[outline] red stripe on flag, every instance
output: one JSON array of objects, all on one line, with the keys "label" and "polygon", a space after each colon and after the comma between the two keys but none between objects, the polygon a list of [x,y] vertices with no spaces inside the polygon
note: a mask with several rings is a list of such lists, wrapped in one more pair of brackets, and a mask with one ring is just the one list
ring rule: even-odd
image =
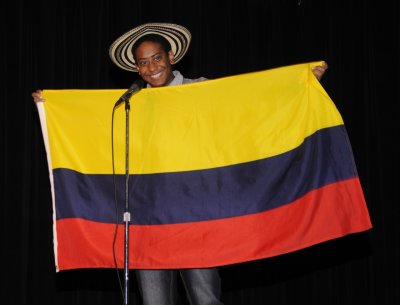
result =
[{"label": "red stripe on flag", "polygon": [[[137,269],[199,268],[225,265],[270,257],[294,251],[329,240],[350,234],[367,230],[372,226],[358,177],[322,187],[287,205],[261,213],[217,220],[166,225],[158,225],[130,226],[130,268]],[[115,225],[94,222],[81,219],[64,219],[57,221],[58,253],[59,270],[82,268],[113,268],[112,243]],[[124,228],[120,224],[116,249],[119,268],[123,268]]]}]

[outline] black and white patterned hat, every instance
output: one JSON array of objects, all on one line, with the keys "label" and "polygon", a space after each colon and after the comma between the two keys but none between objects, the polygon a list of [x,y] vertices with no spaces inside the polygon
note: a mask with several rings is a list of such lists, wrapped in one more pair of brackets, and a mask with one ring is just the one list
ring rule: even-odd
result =
[{"label": "black and white patterned hat", "polygon": [[174,62],[176,63],[183,58],[189,47],[191,36],[190,32],[183,26],[171,23],[147,23],[134,28],[121,36],[113,42],[109,49],[109,54],[113,62],[119,67],[126,70],[136,72],[138,71],[132,52],[132,47],[139,38],[145,35],[152,34],[162,35],[171,45],[171,50],[174,55]]}]

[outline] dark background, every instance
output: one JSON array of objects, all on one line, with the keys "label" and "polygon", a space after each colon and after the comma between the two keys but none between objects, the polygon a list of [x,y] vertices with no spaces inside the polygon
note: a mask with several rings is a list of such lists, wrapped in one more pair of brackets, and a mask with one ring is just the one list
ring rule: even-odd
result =
[{"label": "dark background", "polygon": [[[225,305],[271,304],[344,305],[400,305],[399,234],[399,163],[398,159],[399,47],[400,36],[399,1],[311,0],[221,0],[207,1],[133,0],[129,1],[39,0],[4,0],[1,5],[1,115],[2,167],[0,215],[1,219],[1,304],[23,305],[28,304],[86,304],[123,304],[115,270],[80,270],[55,272],[53,249],[51,196],[45,152],[37,113],[30,93],[37,89],[86,89],[127,88],[138,76],[114,67],[108,56],[108,47],[120,35],[143,22],[171,22],[183,24],[192,31],[193,39],[188,55],[176,66],[186,77],[203,77],[214,78],[323,59],[328,62],[329,68],[321,82],[337,106],[345,121],[374,228],[366,232],[355,234],[278,257],[221,268]],[[141,304],[133,274],[130,289],[130,304]],[[188,304],[183,295],[180,304]]]}]

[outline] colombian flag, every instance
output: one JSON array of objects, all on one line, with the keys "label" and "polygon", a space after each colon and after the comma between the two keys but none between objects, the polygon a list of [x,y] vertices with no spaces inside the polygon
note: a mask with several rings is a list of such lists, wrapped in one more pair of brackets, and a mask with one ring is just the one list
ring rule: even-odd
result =
[{"label": "colombian flag", "polygon": [[113,241],[116,237],[116,260],[120,269],[124,263],[124,214],[127,201],[131,216],[129,224],[129,269],[199,268],[220,266],[276,256],[350,234],[367,230],[372,227],[349,141],[340,113],[311,70],[319,62],[311,62],[178,86],[143,89],[131,98],[129,111],[122,105],[113,112],[114,104],[126,90],[44,90],[45,102],[38,105],[48,160],[53,199],[54,231],[54,244],[57,270],[84,268],[114,268]]}]

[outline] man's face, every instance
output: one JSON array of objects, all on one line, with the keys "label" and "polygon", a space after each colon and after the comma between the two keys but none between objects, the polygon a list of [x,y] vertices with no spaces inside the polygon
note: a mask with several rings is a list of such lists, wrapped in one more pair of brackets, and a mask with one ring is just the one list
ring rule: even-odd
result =
[{"label": "man's face", "polygon": [[172,71],[172,65],[174,61],[173,55],[171,51],[167,54],[160,44],[154,42],[148,41],[144,41],[137,49],[135,55],[136,63],[138,70],[140,76],[148,83],[153,87],[160,87],[168,85],[174,77]]}]

